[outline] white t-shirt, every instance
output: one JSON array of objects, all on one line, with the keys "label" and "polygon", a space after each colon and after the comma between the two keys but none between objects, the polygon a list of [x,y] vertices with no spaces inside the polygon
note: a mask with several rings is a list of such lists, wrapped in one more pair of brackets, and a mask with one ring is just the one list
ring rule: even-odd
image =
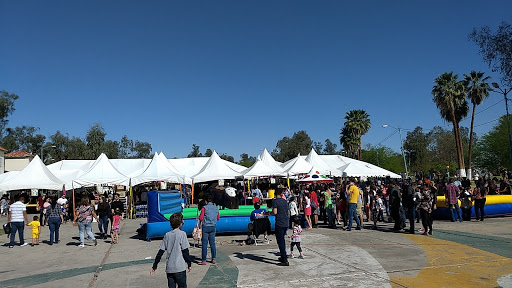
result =
[{"label": "white t-shirt", "polygon": [[21,202],[22,201],[18,201],[10,205],[9,210],[11,213],[11,222],[24,222],[25,217],[24,216],[23,211],[26,211],[26,205]]},{"label": "white t-shirt", "polygon": [[293,216],[298,215],[298,211],[297,206],[295,202],[296,201],[291,201],[289,205],[290,215],[291,216]]},{"label": "white t-shirt", "polygon": [[59,198],[57,201],[58,204],[62,206],[65,206],[63,205],[67,204],[68,200],[65,198]]}]

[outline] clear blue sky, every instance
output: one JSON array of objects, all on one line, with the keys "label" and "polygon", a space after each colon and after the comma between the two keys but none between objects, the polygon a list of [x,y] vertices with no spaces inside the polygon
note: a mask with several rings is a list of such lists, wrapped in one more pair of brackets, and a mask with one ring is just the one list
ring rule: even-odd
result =
[{"label": "clear blue sky", "polygon": [[[41,133],[47,137],[58,130],[71,136],[84,136],[91,125],[99,122],[105,129],[108,139],[119,140],[125,133],[131,139],[151,142],[154,151],[163,151],[167,157],[186,157],[195,143],[203,153],[207,147],[238,158],[242,152],[254,156],[263,148],[274,149],[278,140],[304,129],[315,142],[329,138],[339,146],[339,134],[346,111],[363,108],[371,115],[372,128],[363,138],[363,144],[377,144],[394,131],[381,128],[384,123],[405,128],[445,126],[432,100],[431,90],[434,78],[444,72],[467,73],[474,69],[484,71],[499,80],[481,59],[476,46],[466,38],[474,27],[488,25],[495,28],[502,21],[511,22],[512,1],[238,1],[0,1],[0,88],[19,95],[15,112],[10,118],[10,126],[27,125],[39,127]],[[477,115],[476,125],[492,121],[505,113],[503,102]],[[398,150],[400,144],[397,133],[382,144]],[[477,111],[481,111],[502,99],[494,93]],[[475,128],[479,136],[493,127],[494,122]],[[469,118],[461,125],[469,126]]]}]

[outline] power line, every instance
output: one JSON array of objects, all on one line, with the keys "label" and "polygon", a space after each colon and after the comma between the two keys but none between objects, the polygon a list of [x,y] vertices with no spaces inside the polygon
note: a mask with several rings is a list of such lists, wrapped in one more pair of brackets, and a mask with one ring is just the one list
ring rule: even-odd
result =
[{"label": "power line", "polygon": [[491,123],[499,120],[499,118],[492,120],[481,124],[475,125],[473,126],[476,127],[477,127]]},{"label": "power line", "polygon": [[376,145],[378,146],[382,144],[382,143],[390,138],[398,132],[399,131],[395,129],[392,133],[385,138]]}]

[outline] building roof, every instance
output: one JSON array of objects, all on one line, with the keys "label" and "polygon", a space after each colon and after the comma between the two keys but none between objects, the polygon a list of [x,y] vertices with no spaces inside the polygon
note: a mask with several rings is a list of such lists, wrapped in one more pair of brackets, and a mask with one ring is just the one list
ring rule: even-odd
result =
[{"label": "building roof", "polygon": [[7,158],[22,158],[35,157],[34,155],[25,151],[19,150],[21,151],[17,151],[5,154],[4,156]]},{"label": "building roof", "polygon": [[8,150],[0,146],[0,151],[4,151],[4,152],[8,151]]}]

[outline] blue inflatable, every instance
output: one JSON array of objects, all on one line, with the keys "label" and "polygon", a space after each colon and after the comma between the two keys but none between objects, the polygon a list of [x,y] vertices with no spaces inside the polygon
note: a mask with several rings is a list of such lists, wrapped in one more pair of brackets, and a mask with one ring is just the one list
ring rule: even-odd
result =
[{"label": "blue inflatable", "polygon": [[[146,241],[152,238],[163,237],[171,228],[169,220],[164,217],[165,214],[171,214],[183,211],[182,205],[183,201],[180,197],[180,192],[175,190],[176,191],[152,191],[148,192],[148,216],[146,225]],[[222,216],[217,223],[216,229],[217,233],[247,233],[248,224],[250,223],[250,216]],[[196,218],[191,218],[189,219],[184,219],[184,224],[182,228],[188,235],[191,235],[196,223]],[[275,220],[275,216],[268,216],[271,223],[271,229],[274,230]]]}]

